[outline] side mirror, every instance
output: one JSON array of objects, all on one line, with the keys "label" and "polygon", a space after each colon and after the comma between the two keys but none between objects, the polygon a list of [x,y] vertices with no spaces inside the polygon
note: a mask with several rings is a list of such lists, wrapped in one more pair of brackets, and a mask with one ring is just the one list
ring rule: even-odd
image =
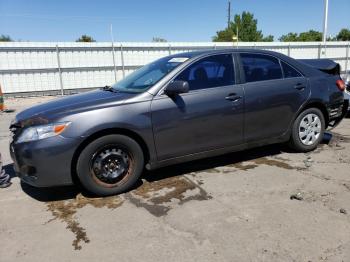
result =
[{"label": "side mirror", "polygon": [[169,96],[173,96],[178,94],[185,93],[189,92],[189,85],[187,81],[174,81],[170,83],[169,83],[167,87],[165,89],[165,94],[167,94]]}]

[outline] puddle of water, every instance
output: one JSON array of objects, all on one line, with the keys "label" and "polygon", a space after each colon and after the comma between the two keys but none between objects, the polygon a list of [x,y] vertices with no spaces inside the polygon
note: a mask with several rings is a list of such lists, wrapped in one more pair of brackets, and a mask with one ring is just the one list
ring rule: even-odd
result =
[{"label": "puddle of water", "polygon": [[[233,163],[235,164],[230,164],[223,167],[230,167],[241,170],[242,171],[248,171],[248,170],[256,168],[261,165],[265,165],[277,167],[290,170],[299,168],[294,167],[287,163],[285,163],[289,161],[288,159],[280,158],[277,157],[273,159],[269,159],[265,157],[254,159],[248,161]],[[217,168],[215,168],[211,169],[205,170],[205,172],[210,173],[230,173],[235,171],[234,169],[230,170],[231,169],[226,169],[223,171]]]},{"label": "puddle of water", "polygon": [[127,198],[138,207],[143,207],[147,210],[152,214],[159,217],[167,214],[167,212],[171,209],[171,205],[175,200],[180,205],[193,200],[201,201],[213,198],[206,193],[201,187],[190,180],[184,177],[172,177],[156,181],[150,182],[145,181],[142,186],[141,186],[129,194],[128,194]]},{"label": "puddle of water", "polygon": [[106,207],[110,209],[114,209],[122,205],[123,201],[117,196],[101,198],[90,198],[86,197],[81,194],[77,194],[76,199],[48,202],[47,205],[47,210],[51,212],[54,218],[48,221],[47,224],[54,220],[59,220],[66,223],[66,228],[70,230],[75,236],[72,245],[76,251],[82,249],[81,242],[89,243],[90,241],[87,235],[86,231],[79,223],[76,219],[75,215],[79,209],[87,205],[90,205],[96,208]]},{"label": "puddle of water", "polygon": [[295,169],[294,167],[285,162],[287,160],[280,161],[282,160],[272,159],[263,158],[259,158],[251,161],[258,165],[265,165],[277,167],[290,170]]},{"label": "puddle of water", "polygon": [[[244,164],[244,162],[238,162],[240,163],[237,163],[233,164],[227,166],[232,167],[233,167],[242,171],[246,171],[258,167],[258,165],[256,164]],[[227,174],[230,171],[226,171]]]},{"label": "puddle of water", "polygon": [[[171,208],[174,207],[174,203],[181,205],[189,201],[199,201],[208,200],[212,198],[207,192],[200,187],[203,182],[196,184],[189,179],[183,176],[177,176],[151,182],[144,181],[143,185],[131,192],[126,194],[125,198],[138,207],[142,207],[155,216],[159,217],[166,215]],[[81,243],[89,243],[90,241],[84,228],[80,225],[75,216],[78,210],[88,205],[98,208],[107,207],[105,208],[115,209],[123,204],[123,200],[117,196],[101,198],[88,198],[79,193],[75,199],[48,202],[47,206],[54,218],[48,221],[48,223],[54,220],[59,220],[66,223],[67,227],[75,236],[72,244],[75,250],[79,250],[82,248]],[[270,159],[263,157],[245,162],[241,162],[225,166],[234,168],[245,171],[256,168],[260,165],[267,165],[287,169],[295,169],[287,163],[288,159]],[[219,173],[223,172],[217,168],[204,171],[207,172]],[[223,171],[225,173],[234,171],[235,169]]]}]

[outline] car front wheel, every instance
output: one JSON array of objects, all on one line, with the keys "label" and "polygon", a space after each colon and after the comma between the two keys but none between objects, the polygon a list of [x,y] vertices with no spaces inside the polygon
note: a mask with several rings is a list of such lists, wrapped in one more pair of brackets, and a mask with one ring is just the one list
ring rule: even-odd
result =
[{"label": "car front wheel", "polygon": [[292,128],[292,132],[289,144],[293,149],[299,152],[307,152],[316,149],[319,144],[323,138],[325,127],[325,122],[323,114],[319,109],[315,108],[309,108],[302,112],[295,120]]},{"label": "car front wheel", "polygon": [[121,135],[108,135],[97,139],[92,142],[85,147],[78,158],[77,167],[77,174],[80,181],[84,188],[93,193],[100,196],[105,196],[119,194],[125,192],[134,186],[143,171],[144,163],[144,158],[142,150],[138,143],[129,137]]}]

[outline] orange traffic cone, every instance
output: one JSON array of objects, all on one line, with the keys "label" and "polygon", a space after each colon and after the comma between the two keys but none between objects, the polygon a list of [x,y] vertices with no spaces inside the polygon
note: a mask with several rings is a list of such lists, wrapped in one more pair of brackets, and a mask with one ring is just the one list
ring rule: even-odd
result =
[{"label": "orange traffic cone", "polygon": [[8,109],[5,107],[4,98],[4,97],[1,86],[0,84],[0,112],[9,113],[11,113],[15,111],[15,110]]}]

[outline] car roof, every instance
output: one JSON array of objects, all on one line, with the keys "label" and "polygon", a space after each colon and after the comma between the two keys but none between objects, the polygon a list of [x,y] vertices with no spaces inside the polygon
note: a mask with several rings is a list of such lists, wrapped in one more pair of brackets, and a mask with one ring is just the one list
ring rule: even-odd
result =
[{"label": "car roof", "polygon": [[320,75],[322,72],[308,65],[288,56],[281,53],[272,51],[259,49],[235,48],[219,48],[218,49],[204,50],[195,51],[187,52],[180,53],[169,56],[170,58],[175,57],[186,57],[192,59],[199,58],[203,56],[219,54],[226,53],[243,53],[245,52],[250,53],[254,53],[270,55],[282,60],[282,61],[286,62],[296,68],[300,71],[306,76]]},{"label": "car roof", "polygon": [[172,55],[170,56],[173,57],[187,57],[192,58],[207,55],[215,54],[219,54],[225,52],[232,52],[230,53],[243,52],[256,53],[267,54],[277,56],[282,55],[279,53],[267,50],[257,49],[252,49],[232,48],[218,48],[216,49],[207,49],[196,51],[184,52]]}]

